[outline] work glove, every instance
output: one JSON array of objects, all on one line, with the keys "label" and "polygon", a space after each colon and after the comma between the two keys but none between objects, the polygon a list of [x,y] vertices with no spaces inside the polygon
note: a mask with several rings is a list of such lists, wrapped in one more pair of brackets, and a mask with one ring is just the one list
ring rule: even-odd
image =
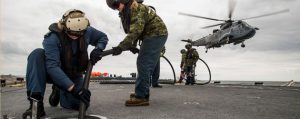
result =
[{"label": "work glove", "polygon": [[82,89],[78,91],[76,91],[75,87],[71,92],[73,96],[81,100],[86,106],[87,107],[89,107],[90,103],[91,92],[87,89]]},{"label": "work glove", "polygon": [[95,50],[94,48],[90,54],[90,60],[92,65],[95,65],[98,61],[102,59],[101,53],[102,55],[103,50],[99,48],[95,48]]},{"label": "work glove", "polygon": [[139,53],[139,49],[135,47],[132,47],[129,49],[130,51],[131,52],[134,54]]},{"label": "work glove", "polygon": [[113,51],[113,55],[112,53],[113,56],[120,55],[121,54],[123,50],[119,47],[117,46],[118,47],[113,47],[112,49]]}]

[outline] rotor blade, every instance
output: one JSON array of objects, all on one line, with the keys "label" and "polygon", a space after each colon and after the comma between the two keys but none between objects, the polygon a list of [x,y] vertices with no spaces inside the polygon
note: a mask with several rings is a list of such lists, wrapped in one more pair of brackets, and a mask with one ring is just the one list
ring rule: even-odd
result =
[{"label": "rotor blade", "polygon": [[221,23],[217,24],[207,26],[201,28],[204,28],[202,29],[213,27],[225,24],[226,23]]},{"label": "rotor blade", "polygon": [[186,16],[194,17],[199,18],[211,20],[218,21],[225,21],[227,20],[223,20],[212,18],[204,17],[196,15],[189,14],[187,13],[183,13],[179,12],[178,14]]},{"label": "rotor blade", "polygon": [[253,17],[252,17],[241,19],[239,20],[245,20],[257,18],[269,16],[283,13],[288,12],[289,12],[289,9],[284,9],[286,10],[282,10],[280,11],[267,14],[257,16]]},{"label": "rotor blade", "polygon": [[229,11],[228,16],[231,21],[232,17],[236,4],[236,0],[229,0]]}]

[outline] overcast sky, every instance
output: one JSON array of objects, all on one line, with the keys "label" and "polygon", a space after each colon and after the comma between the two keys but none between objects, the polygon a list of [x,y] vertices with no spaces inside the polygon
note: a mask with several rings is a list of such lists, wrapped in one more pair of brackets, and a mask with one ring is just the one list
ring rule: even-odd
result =
[{"label": "overcast sky", "polygon": [[[285,9],[290,9],[290,12],[278,15],[245,21],[251,25],[260,28],[254,37],[245,42],[246,48],[241,48],[239,44],[235,46],[231,44],[217,49],[210,49],[207,54],[204,47],[196,47],[202,59],[206,61],[210,67],[212,72],[212,80],[237,80],[284,81],[294,80],[300,81],[300,6],[300,0],[238,0],[233,17],[235,19],[255,16]],[[106,33],[110,40],[107,46],[107,50],[116,45],[125,38],[117,12],[112,10],[107,7],[105,0],[1,0],[1,24],[0,69],[0,74],[6,74],[25,75],[26,69],[27,56],[33,49],[42,47],[43,35],[48,32],[48,26],[52,23],[58,21],[66,10],[74,8],[83,10],[90,21],[92,26]],[[189,38],[196,39],[210,34],[212,30],[219,27],[207,29],[201,29],[201,27],[218,23],[220,22],[194,18],[178,15],[178,12],[182,12],[221,19],[227,19],[228,9],[228,0],[145,0],[144,4],[153,5],[157,10],[157,14],[163,19],[167,26],[169,32],[169,36],[166,45],[167,50],[165,56],[171,61],[175,68],[177,75],[179,75],[180,51],[186,44],[179,40]],[[120,75],[127,76],[132,72],[136,72],[136,55],[126,52],[121,55],[116,57],[111,56],[105,57],[94,67],[94,71],[107,72]],[[171,70],[166,61],[162,60],[161,65],[161,78],[172,78]],[[197,69],[198,78],[208,79],[207,69],[199,61]],[[93,47],[89,47],[90,52]]]}]

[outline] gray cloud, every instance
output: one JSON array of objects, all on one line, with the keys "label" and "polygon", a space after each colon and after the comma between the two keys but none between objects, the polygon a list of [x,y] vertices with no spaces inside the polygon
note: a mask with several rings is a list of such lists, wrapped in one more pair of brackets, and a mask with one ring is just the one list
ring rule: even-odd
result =
[{"label": "gray cloud", "polygon": [[9,55],[27,55],[28,53],[21,47],[16,44],[15,44],[12,42],[1,42],[1,46],[0,50],[2,54]]}]

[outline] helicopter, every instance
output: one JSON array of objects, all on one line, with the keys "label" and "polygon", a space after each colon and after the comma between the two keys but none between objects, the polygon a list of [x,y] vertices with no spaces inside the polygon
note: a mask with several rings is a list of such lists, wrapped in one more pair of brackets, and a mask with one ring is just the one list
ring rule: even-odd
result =
[{"label": "helicopter", "polygon": [[210,48],[218,48],[224,45],[233,43],[234,45],[241,44],[242,49],[243,48],[245,47],[244,41],[251,38],[256,34],[256,30],[259,30],[259,28],[251,26],[243,20],[246,20],[263,17],[289,12],[289,9],[285,9],[280,11],[275,12],[256,16],[252,17],[245,18],[237,20],[233,20],[232,17],[236,3],[237,2],[233,0],[229,0],[229,5],[228,20],[218,19],[196,15],[185,13],[180,12],[177,14],[192,17],[199,18],[216,21],[221,21],[224,23],[220,23],[203,27],[202,28],[204,29],[213,27],[218,26],[220,26],[220,29],[215,29],[214,28],[213,33],[201,38],[194,41],[190,39],[186,40],[182,40],[180,41],[186,42],[192,44],[192,46],[205,46],[206,50],[206,54],[208,50]]}]

